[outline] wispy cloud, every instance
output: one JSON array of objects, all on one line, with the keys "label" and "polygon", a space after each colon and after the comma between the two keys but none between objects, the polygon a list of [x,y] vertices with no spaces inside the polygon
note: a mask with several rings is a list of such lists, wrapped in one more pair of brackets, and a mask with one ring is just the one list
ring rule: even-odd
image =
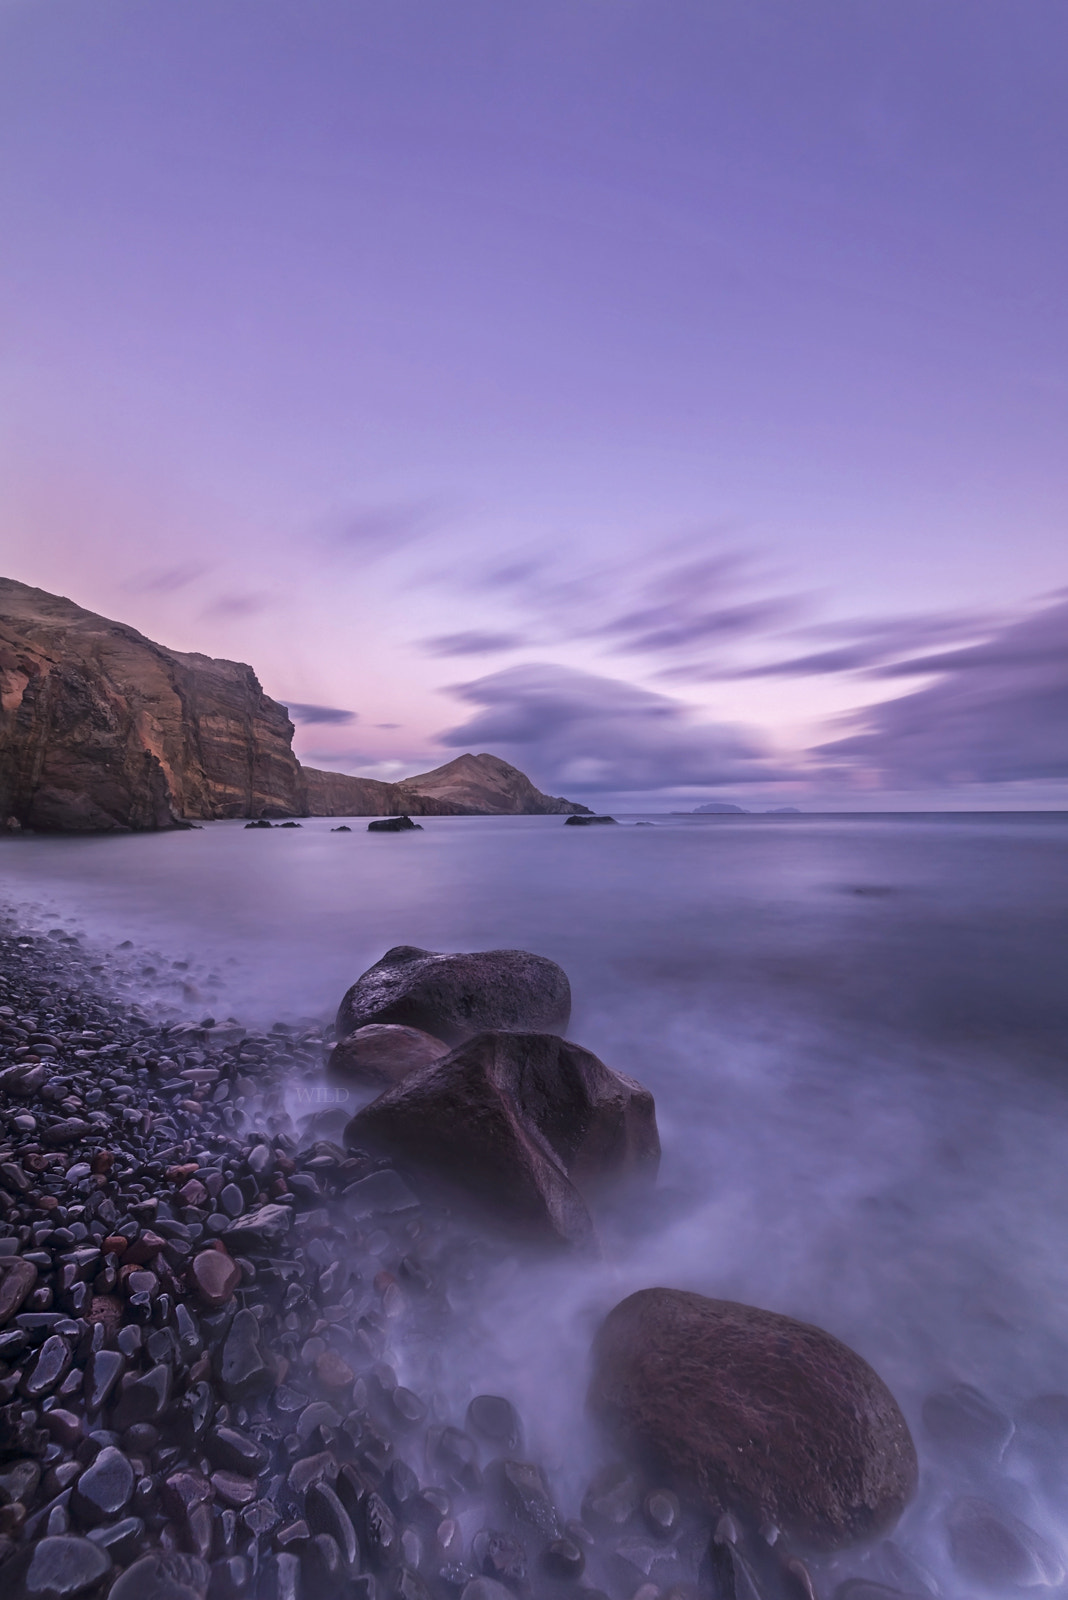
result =
[{"label": "wispy cloud", "polygon": [[[333,559],[346,558],[369,562],[394,554],[428,536],[438,528],[445,509],[436,502],[426,501],[349,507],[325,518],[315,531],[313,543]],[[307,550],[307,542],[302,540],[302,549]]]},{"label": "wispy cloud", "polygon": [[853,731],[814,752],[828,765],[847,771],[864,771],[888,787],[940,784],[994,783],[1068,778],[1068,599],[1060,599],[998,629],[986,641],[947,653],[921,656],[878,669],[883,677],[936,673],[936,681],[915,692],[865,709],[849,719]]},{"label": "wispy cloud", "polygon": [[321,724],[344,725],[352,724],[358,720],[358,714],[350,710],[312,704],[292,702],[285,702],[291,717],[295,722],[302,724]]},{"label": "wispy cloud", "polygon": [[427,654],[440,657],[456,657],[486,655],[520,648],[528,642],[525,636],[517,632],[470,631],[432,637],[423,641],[422,647]]},{"label": "wispy cloud", "polygon": [[203,563],[190,562],[165,568],[151,569],[132,576],[119,585],[122,591],[129,594],[165,594],[179,591],[195,582],[211,570],[210,565]]},{"label": "wispy cloud", "polygon": [[256,615],[261,613],[276,603],[274,597],[262,592],[231,592],[220,596],[205,608],[202,614],[205,618],[237,618]]},{"label": "wispy cloud", "polygon": [[773,780],[778,777],[757,735],[741,727],[696,720],[691,709],[679,701],[626,682],[549,663],[517,666],[452,688],[450,692],[478,709],[469,720],[439,736],[439,742],[453,748],[490,749],[514,760],[545,786],[591,791],[623,792]]}]

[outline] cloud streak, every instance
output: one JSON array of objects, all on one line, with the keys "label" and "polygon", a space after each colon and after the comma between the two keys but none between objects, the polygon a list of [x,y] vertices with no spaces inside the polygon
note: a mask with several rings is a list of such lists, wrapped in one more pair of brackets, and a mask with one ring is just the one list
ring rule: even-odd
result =
[{"label": "cloud streak", "polygon": [[350,710],[306,703],[286,702],[287,708],[293,721],[300,724],[319,725],[350,725],[358,720],[358,714]]},{"label": "cloud streak", "polygon": [[952,652],[920,657],[880,669],[883,677],[936,673],[936,681],[918,691],[866,709],[851,718],[854,731],[817,749],[814,754],[829,767],[846,772],[864,772],[887,787],[1004,783],[1068,778],[1068,599],[1058,598],[1056,602],[1005,626],[984,642]]},{"label": "cloud streak", "polygon": [[679,701],[620,680],[549,663],[534,663],[511,668],[453,687],[451,693],[479,709],[465,722],[438,736],[445,746],[494,750],[521,765],[545,786],[591,792],[630,792],[772,780],[785,775],[773,771],[766,752],[756,736],[740,726],[696,721],[690,708]]}]

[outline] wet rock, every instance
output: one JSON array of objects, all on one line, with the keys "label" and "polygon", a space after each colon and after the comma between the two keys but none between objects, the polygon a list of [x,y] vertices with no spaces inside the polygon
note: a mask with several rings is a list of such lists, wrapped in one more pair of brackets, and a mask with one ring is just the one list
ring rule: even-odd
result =
[{"label": "wet rock", "polygon": [[549,1033],[484,1032],[390,1090],[356,1114],[346,1129],[346,1140],[354,1149],[378,1145],[445,1179],[479,1201],[496,1220],[544,1242],[591,1246],[595,1232],[585,1196],[626,1178],[653,1178],[660,1156],[653,1097],[638,1084],[610,1070],[592,1054]]},{"label": "wet rock", "polygon": [[228,1426],[221,1426],[209,1432],[204,1443],[204,1450],[210,1462],[219,1469],[254,1477],[266,1469],[269,1461],[269,1452],[263,1444],[241,1430]]},{"label": "wet rock", "polygon": [[329,1484],[321,1482],[311,1486],[305,1496],[304,1509],[305,1519],[313,1533],[328,1535],[335,1541],[347,1569],[356,1570],[359,1564],[359,1547],[353,1523],[335,1491]]},{"label": "wet rock", "polygon": [[38,1269],[35,1265],[18,1256],[0,1256],[0,1328],[4,1328],[20,1310],[37,1283]]},{"label": "wet rock", "polygon": [[112,1560],[124,1564],[132,1558],[142,1546],[145,1532],[145,1525],[142,1518],[131,1516],[114,1523],[93,1529],[88,1537],[107,1551]]},{"label": "wet rock", "polygon": [[370,1174],[350,1185],[345,1191],[345,1200],[352,1216],[357,1218],[375,1214],[390,1214],[412,1209],[418,1205],[418,1198],[400,1176],[392,1170],[385,1169]]},{"label": "wet rock", "polygon": [[469,1429],[500,1450],[511,1451],[519,1446],[522,1436],[521,1424],[515,1408],[506,1398],[489,1395],[478,1395],[470,1402],[467,1412],[467,1422]]},{"label": "wet rock", "polygon": [[420,1029],[393,1024],[368,1024],[341,1040],[329,1054],[328,1063],[330,1071],[351,1081],[386,1087],[399,1083],[412,1072],[448,1054],[450,1046]]},{"label": "wet rock", "polygon": [[586,826],[610,824],[616,824],[616,819],[608,815],[582,816],[573,814],[566,819],[565,826]]},{"label": "wet rock", "polygon": [[29,1399],[39,1399],[51,1393],[65,1377],[71,1366],[72,1353],[67,1341],[56,1333],[46,1339],[35,1362],[24,1377],[20,1386],[24,1395]]},{"label": "wet rock", "polygon": [[105,1446],[77,1480],[72,1492],[71,1507],[82,1526],[89,1528],[119,1518],[131,1501],[134,1487],[134,1471],[128,1459],[120,1450],[112,1446]]},{"label": "wet rock", "polygon": [[108,1600],[205,1600],[210,1576],[209,1568],[204,1561],[187,1554],[157,1550],[137,1560],[117,1579],[109,1592]]},{"label": "wet rock", "polygon": [[1065,1569],[1061,1555],[1036,1532],[1021,1521],[978,1498],[965,1497],[956,1501],[947,1515],[946,1522],[951,1555],[956,1568],[967,1578],[990,1588],[1011,1585],[1021,1588],[1053,1587],[1064,1581]]},{"label": "wet rock", "polygon": [[461,1600],[515,1600],[513,1591],[492,1577],[483,1576],[471,1579],[462,1589]]},{"label": "wet rock", "polygon": [[636,1515],[641,1504],[641,1494],[638,1480],[624,1464],[614,1463],[604,1468],[595,1475],[584,1496],[581,1508],[582,1519],[587,1526],[597,1532],[608,1533],[620,1530]]},{"label": "wet rock", "polygon": [[484,1529],[476,1534],[472,1542],[472,1555],[483,1575],[505,1585],[517,1587],[524,1585],[527,1572],[527,1555],[523,1544],[515,1537],[493,1529]]},{"label": "wet rock", "polygon": [[459,1428],[447,1427],[432,1429],[428,1439],[427,1456],[457,1487],[473,1492],[481,1487],[481,1474],[478,1464],[478,1450],[473,1440]]},{"label": "wet rock", "polygon": [[216,1363],[219,1384],[225,1397],[232,1401],[242,1400],[273,1387],[277,1371],[272,1354],[264,1348],[259,1321],[249,1308],[236,1312]]},{"label": "wet rock", "polygon": [[4,1569],[4,1578],[18,1600],[71,1600],[92,1590],[111,1569],[112,1563],[108,1553],[94,1542],[82,1537],[68,1534],[41,1538],[28,1548],[21,1550],[9,1567]]},{"label": "wet rock", "polygon": [[143,1375],[128,1374],[122,1379],[113,1418],[113,1425],[120,1432],[137,1423],[155,1422],[160,1418],[169,1399],[172,1375],[170,1365],[160,1362]]},{"label": "wet rock", "polygon": [[344,997],[337,1015],[337,1036],[342,1040],[371,1023],[396,1024],[420,1030],[453,1046],[487,1029],[564,1032],[570,1019],[571,999],[567,975],[553,962],[525,951],[501,950],[445,955],[408,946],[397,946],[360,977]]},{"label": "wet rock", "polygon": [[822,1330],[770,1312],[674,1290],[651,1289],[629,1296],[608,1315],[595,1341],[590,1409],[628,1452],[657,1470],[699,1503],[712,1508],[732,1507],[756,1525],[771,1523],[814,1546],[832,1549],[890,1527],[915,1491],[917,1472],[915,1448],[895,1400],[872,1369],[854,1352]]},{"label": "wet rock", "polygon": [[213,1307],[221,1307],[229,1301],[241,1281],[241,1269],[229,1254],[219,1250],[209,1249],[200,1252],[194,1257],[189,1269],[191,1287],[195,1288],[204,1304]]},{"label": "wet rock", "polygon": [[368,824],[368,831],[387,833],[396,833],[408,831],[422,831],[422,825],[412,822],[409,816],[400,816],[391,818],[375,820]]},{"label": "wet rock", "polygon": [[504,1503],[514,1517],[536,1529],[548,1538],[555,1538],[559,1533],[558,1519],[542,1469],[536,1464],[507,1460],[502,1463],[500,1470],[500,1482]]},{"label": "wet rock", "polygon": [[657,1489],[650,1492],[645,1498],[642,1509],[647,1528],[658,1538],[670,1538],[677,1528],[681,1512],[678,1498],[668,1490]]},{"label": "wet rock", "polygon": [[98,1411],[106,1404],[125,1370],[125,1359],[120,1352],[101,1349],[92,1353],[87,1364],[84,1390],[87,1408],[91,1414]]},{"label": "wet rock", "polygon": [[560,1579],[576,1579],[581,1576],[585,1568],[585,1554],[580,1543],[570,1538],[565,1537],[553,1540],[546,1548],[543,1557],[543,1565],[550,1576]]},{"label": "wet rock", "polygon": [[398,1527],[392,1513],[382,1497],[375,1491],[367,1491],[361,1495],[358,1504],[361,1544],[372,1566],[383,1568],[390,1564],[399,1548],[400,1536]]},{"label": "wet rock", "polygon": [[292,1222],[292,1214],[287,1206],[274,1203],[269,1203],[254,1211],[241,1216],[226,1229],[225,1238],[228,1250],[240,1254],[249,1251],[263,1251],[278,1244],[288,1232]]},{"label": "wet rock", "polygon": [[718,1600],[765,1600],[753,1568],[738,1548],[730,1542],[713,1539],[701,1569],[704,1590]]},{"label": "wet rock", "polygon": [[925,1433],[945,1449],[982,1455],[991,1460],[998,1459],[1011,1439],[1014,1429],[1012,1420],[991,1404],[980,1391],[967,1384],[960,1384],[930,1396],[923,1402],[922,1419]]}]

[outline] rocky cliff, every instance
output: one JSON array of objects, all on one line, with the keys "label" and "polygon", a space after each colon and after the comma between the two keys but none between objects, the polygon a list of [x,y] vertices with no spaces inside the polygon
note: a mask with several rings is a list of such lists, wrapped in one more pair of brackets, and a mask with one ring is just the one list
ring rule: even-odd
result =
[{"label": "rocky cliff", "polygon": [[472,815],[471,808],[447,799],[437,799],[419,794],[402,783],[394,784],[306,767],[303,771],[305,781],[308,814],[315,816],[386,816],[403,814],[414,815]]},{"label": "rocky cliff", "polygon": [[72,602],[7,579],[0,579],[0,819],[37,829],[91,831],[161,828],[192,820],[305,813],[303,774],[291,748],[293,729],[285,708],[265,695],[250,666],[167,650],[127,626],[90,613]]},{"label": "rocky cliff", "polygon": [[440,768],[402,780],[401,787],[425,797],[456,802],[475,814],[591,814],[586,806],[561,798],[549,796],[539,791],[525,774],[501,759],[488,753],[476,755],[465,753]]},{"label": "rocky cliff", "polygon": [[224,818],[411,814],[418,815],[521,814],[584,812],[587,808],[541,794],[523,773],[490,755],[464,755],[436,770],[395,784],[301,767],[292,750],[293,727],[285,707],[266,695],[249,665],[166,649],[127,626],[91,613],[68,600],[8,579],[0,579],[0,825],[47,831],[103,831],[155,829]]}]

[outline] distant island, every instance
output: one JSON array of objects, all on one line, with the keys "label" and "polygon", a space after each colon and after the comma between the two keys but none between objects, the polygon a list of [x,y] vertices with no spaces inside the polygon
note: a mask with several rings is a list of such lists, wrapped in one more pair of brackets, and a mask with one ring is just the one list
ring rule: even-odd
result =
[{"label": "distant island", "polygon": [[694,814],[751,814],[743,808],[735,804],[718,801],[712,801],[694,808]]},{"label": "distant island", "polygon": [[250,665],[167,649],[128,626],[91,613],[68,600],[9,579],[0,579],[0,823],[9,830],[100,832],[157,830],[228,818],[290,818],[313,816],[591,814],[587,806],[541,793],[522,772],[490,753],[464,753],[439,768],[393,783],[303,767],[292,750],[294,728],[285,706],[266,695]]}]

